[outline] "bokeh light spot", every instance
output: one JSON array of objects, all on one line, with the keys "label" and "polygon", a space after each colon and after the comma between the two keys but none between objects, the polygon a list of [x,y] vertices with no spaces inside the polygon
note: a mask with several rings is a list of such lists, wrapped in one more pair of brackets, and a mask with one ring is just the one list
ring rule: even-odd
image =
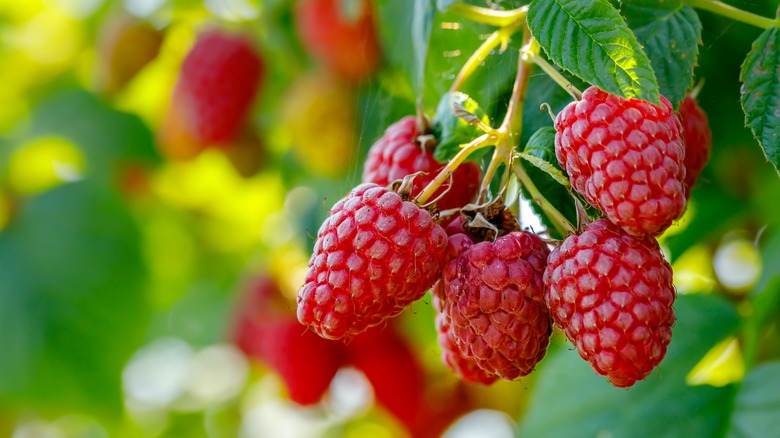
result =
[{"label": "bokeh light spot", "polygon": [[742,380],[745,373],[745,366],[738,340],[732,336],[714,346],[690,372],[685,379],[689,385],[708,385],[721,387]]}]

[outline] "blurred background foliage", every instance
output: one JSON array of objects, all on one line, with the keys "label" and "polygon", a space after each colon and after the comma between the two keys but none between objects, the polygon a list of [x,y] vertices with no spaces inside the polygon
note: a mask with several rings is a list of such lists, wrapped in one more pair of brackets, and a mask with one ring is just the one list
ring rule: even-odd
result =
[{"label": "blurred background foliage", "polygon": [[[739,66],[760,30],[705,13],[696,79],[705,83],[698,100],[708,114],[713,133],[713,151],[685,216],[660,239],[674,267],[679,298],[673,344],[659,371],[630,390],[617,390],[595,375],[559,335],[536,373],[520,382],[500,382],[489,388],[459,383],[440,362],[430,300],[419,301],[400,318],[399,337],[415,357],[410,373],[422,372],[425,397],[447,397],[460,403],[448,413],[430,414],[442,427],[424,434],[371,391],[378,380],[349,368],[338,373],[323,401],[304,407],[290,401],[284,381],[268,363],[236,343],[235,332],[243,294],[251,293],[255,278],[271,278],[286,301],[285,313],[294,314],[294,297],[305,273],[313,237],[331,204],[359,182],[366,151],[390,123],[414,112],[417,99],[430,116],[464,62],[493,29],[436,11],[423,80],[415,75],[413,19],[415,0],[377,0],[372,3],[384,63],[368,80],[347,82],[314,59],[301,44],[291,0],[2,0],[0,10],[0,436],[27,437],[370,436],[437,435],[460,417],[447,436],[733,436],[769,436],[780,430],[780,207],[780,183],[744,124],[739,102]],[[248,34],[264,61],[265,76],[240,140],[181,159],[160,144],[160,134],[182,61],[201,32],[215,27]],[[519,37],[493,53],[463,88],[494,122],[503,115],[514,75]],[[537,106],[548,100],[558,111],[568,98],[542,73],[532,76],[524,123],[524,138],[551,121]],[[774,15],[774,0],[731,2],[766,17]],[[507,9],[523,4],[516,1],[472,2]],[[134,31],[117,36],[117,28],[135,22]],[[123,44],[133,50],[113,54]]]}]

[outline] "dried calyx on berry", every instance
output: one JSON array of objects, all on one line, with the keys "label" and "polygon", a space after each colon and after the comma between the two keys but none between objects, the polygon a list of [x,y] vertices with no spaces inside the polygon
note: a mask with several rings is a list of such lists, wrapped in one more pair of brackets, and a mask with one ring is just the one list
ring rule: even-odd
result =
[{"label": "dried calyx on berry", "polygon": [[443,271],[442,278],[434,287],[434,294],[439,313],[437,320],[442,359],[455,372],[466,380],[488,384],[498,378],[510,380],[529,374],[545,354],[551,333],[551,323],[549,313],[543,299],[543,275],[549,250],[544,242],[532,232],[520,231],[514,216],[502,206],[500,200],[496,204],[474,209],[464,208],[463,233],[452,234],[449,239],[448,261]]}]

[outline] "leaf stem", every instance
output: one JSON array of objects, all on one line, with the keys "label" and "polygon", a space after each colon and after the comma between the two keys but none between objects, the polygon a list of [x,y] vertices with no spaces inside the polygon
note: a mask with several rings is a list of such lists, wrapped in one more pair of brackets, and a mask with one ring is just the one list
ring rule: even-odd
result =
[{"label": "leaf stem", "polygon": [[446,165],[442,168],[436,176],[415,198],[415,202],[419,205],[426,203],[437,190],[468,157],[472,153],[478,149],[485,147],[494,145],[497,137],[493,134],[484,134],[465,145]]},{"label": "leaf stem", "polygon": [[462,17],[472,21],[496,26],[503,27],[516,22],[522,21],[528,10],[528,6],[524,6],[513,10],[496,10],[472,5],[464,3],[457,3],[450,6],[446,12],[452,12]]},{"label": "leaf stem", "polygon": [[582,96],[582,92],[579,90],[541,56],[539,54],[540,47],[538,42],[533,38],[522,54],[522,59],[532,62],[537,65],[576,100],[580,100]]},{"label": "leaf stem", "polygon": [[503,42],[523,26],[523,20],[516,20],[499,29],[492,33],[474,53],[469,58],[459,72],[450,89],[452,92],[457,91],[468,78],[496,47]]},{"label": "leaf stem", "polygon": [[556,229],[563,235],[575,234],[577,230],[568,220],[565,216],[556,209],[541,193],[535,185],[530,177],[526,172],[519,159],[513,165],[513,170],[522,184],[526,189],[533,200],[551,220]]},{"label": "leaf stem", "polygon": [[772,19],[745,11],[730,5],[714,0],[684,0],[687,4],[693,7],[709,11],[728,18],[764,29],[768,29],[772,27],[780,27],[780,18]]}]

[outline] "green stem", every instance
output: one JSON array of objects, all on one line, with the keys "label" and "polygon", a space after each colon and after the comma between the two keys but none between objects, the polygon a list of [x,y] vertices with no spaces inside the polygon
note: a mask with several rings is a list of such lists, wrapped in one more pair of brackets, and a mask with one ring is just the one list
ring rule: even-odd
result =
[{"label": "green stem", "polygon": [[513,170],[522,184],[526,189],[536,204],[540,206],[542,210],[552,222],[556,229],[563,235],[576,234],[576,228],[544,197],[535,185],[530,177],[526,172],[521,163],[517,160],[513,166]]},{"label": "green stem", "polygon": [[504,119],[499,129],[508,132],[509,136],[519,138],[522,130],[522,120],[523,108],[526,96],[526,92],[531,70],[533,66],[525,61],[522,56],[524,49],[530,44],[531,38],[530,30],[525,29],[523,36],[522,46],[518,62],[518,71],[513,86],[513,90]]},{"label": "green stem", "polygon": [[780,27],[780,19],[772,19],[745,11],[719,1],[713,0],[685,0],[687,4],[693,7],[709,11],[728,18],[764,29],[768,29],[772,27]]},{"label": "green stem", "polygon": [[[480,188],[477,204],[482,204],[486,199],[490,183],[498,168],[505,160],[506,152],[506,141],[501,141],[496,147],[483,177]],[[503,136],[501,140],[504,140]]]},{"label": "green stem", "polygon": [[495,136],[490,134],[484,134],[464,146],[448,163],[445,167],[441,169],[434,179],[416,196],[415,201],[418,205],[425,204],[437,190],[468,157],[473,152],[484,147],[495,145]]},{"label": "green stem", "polygon": [[[515,146],[520,137],[522,130],[522,114],[529,77],[529,66],[520,56],[518,62],[518,69],[513,86],[513,91],[508,104],[505,116],[500,126],[496,131],[499,139],[492,157],[481,184],[478,203],[483,203],[487,195],[490,182],[501,164],[510,165]],[[530,33],[529,29],[524,29],[522,45],[526,46],[530,40]]]},{"label": "green stem", "polygon": [[528,10],[528,6],[524,6],[513,10],[495,10],[463,3],[457,3],[450,6],[446,12],[452,12],[464,18],[477,22],[502,27],[512,23],[522,21]]},{"label": "green stem", "polygon": [[499,29],[491,34],[475,52],[471,55],[462,68],[451,86],[450,91],[457,91],[462,85],[496,47],[516,32],[522,25],[522,20],[511,23]]},{"label": "green stem", "polygon": [[535,39],[532,39],[530,43],[524,51],[523,50],[522,58],[537,65],[576,100],[580,100],[582,96],[582,92],[579,90],[541,56],[539,54],[539,46]]}]

